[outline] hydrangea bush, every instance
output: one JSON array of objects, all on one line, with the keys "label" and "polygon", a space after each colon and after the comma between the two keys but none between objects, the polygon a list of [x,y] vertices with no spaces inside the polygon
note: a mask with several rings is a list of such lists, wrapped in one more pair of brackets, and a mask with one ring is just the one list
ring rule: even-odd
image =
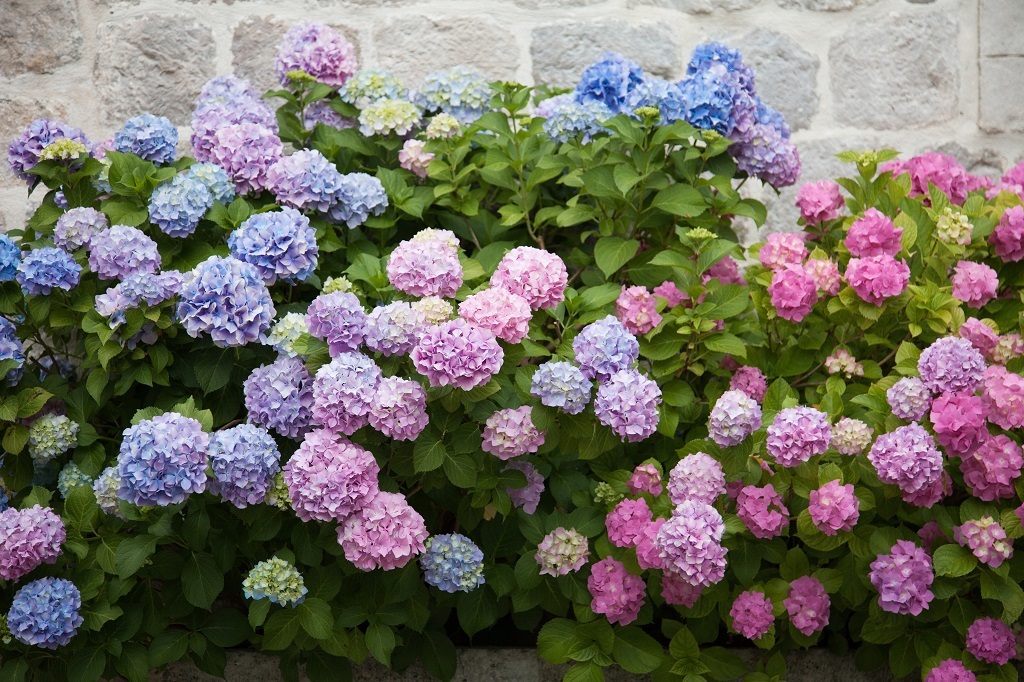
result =
[{"label": "hydrangea bush", "polygon": [[[717,43],[698,46],[678,83],[652,77],[623,55],[605,54],[566,92],[495,82],[467,66],[439,70],[417,84],[360,65],[345,37],[318,23],[289,30],[274,66],[281,88],[263,98],[239,77],[216,77],[196,101],[187,154],[165,118],[141,113],[104,143],[61,121],[35,121],[9,148],[9,167],[44,199],[25,228],[0,237],[0,403],[3,451],[0,514],[0,680],[146,678],[147,671],[187,657],[207,673],[223,675],[226,649],[244,646],[278,654],[287,679],[338,680],[368,656],[401,670],[417,659],[439,680],[454,676],[456,644],[535,642],[546,660],[571,664],[567,680],[601,680],[606,665],[667,680],[785,679],[784,653],[817,644],[903,676],[918,669],[929,679],[1015,679],[1016,624],[1024,610],[1024,565],[1012,548],[1022,529],[1024,387],[1019,293],[1024,226],[1019,168],[998,181],[973,177],[943,155],[848,154],[857,177],[806,185],[798,194],[803,234],[777,234],[745,251],[736,241],[737,221],[765,222],[765,208],[738,191],[749,178],[778,188],[796,182],[800,160],[784,119],[757,97],[755,75],[736,51]],[[726,647],[751,643],[765,653],[752,671]]]}]

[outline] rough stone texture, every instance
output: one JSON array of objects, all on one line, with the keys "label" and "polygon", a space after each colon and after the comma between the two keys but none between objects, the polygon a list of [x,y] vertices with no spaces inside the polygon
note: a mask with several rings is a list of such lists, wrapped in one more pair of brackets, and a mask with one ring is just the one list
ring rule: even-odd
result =
[{"label": "rough stone texture", "polygon": [[147,14],[100,24],[98,31],[98,44],[94,75],[100,96],[103,117],[116,127],[121,120],[147,111],[166,116],[177,125],[187,125],[196,98],[203,84],[215,75],[214,61],[215,45],[212,30],[188,15],[167,15]]},{"label": "rough stone texture", "polygon": [[936,12],[927,14],[907,13],[881,16],[856,23],[832,43],[829,56],[835,117],[839,122],[854,126],[884,129],[903,129],[937,124],[952,119],[957,113],[959,85],[959,69],[956,22],[944,13]]},{"label": "rough stone texture", "polygon": [[865,6],[875,4],[879,0],[778,0],[778,4],[785,9],[800,9],[818,11],[835,11],[848,10],[861,6]]},{"label": "rough stone texture", "polygon": [[606,0],[514,0],[516,5],[530,9],[568,7],[580,7],[599,4]]},{"label": "rough stone texture", "polygon": [[980,74],[979,127],[987,132],[1024,132],[1024,57],[994,57],[980,59]]},{"label": "rough stone texture", "polygon": [[934,148],[934,150],[955,157],[972,175],[982,175],[994,178],[999,178],[1008,166],[1006,158],[1000,151],[990,148],[971,150],[955,142],[949,142]]},{"label": "rough stone texture", "polygon": [[755,69],[757,93],[769,105],[781,111],[794,131],[808,128],[818,109],[819,98],[816,87],[819,61],[815,56],[784,35],[765,29],[757,29],[742,37],[736,44],[742,52],[745,63]]},{"label": "rough stone texture", "polygon": [[48,73],[79,58],[81,54],[83,38],[79,28],[77,3],[73,0],[0,0],[0,75],[13,76],[26,72]]},{"label": "rough stone texture", "polygon": [[1024,56],[1024,3],[1019,0],[980,0],[979,25],[980,55],[985,56]]},{"label": "rough stone texture", "polygon": [[644,5],[666,7],[676,9],[693,14],[709,14],[715,12],[727,12],[743,10],[760,5],[763,0],[630,0],[630,7]]},{"label": "rough stone texture", "polygon": [[489,78],[513,79],[518,66],[518,48],[515,38],[504,24],[484,16],[439,18],[411,15],[393,19],[377,27],[374,36],[377,52],[376,66],[393,70],[397,75],[411,85],[419,83],[424,76],[439,69],[461,64],[476,67]]},{"label": "rough stone texture", "polygon": [[637,62],[648,72],[663,77],[677,77],[683,69],[679,46],[672,28],[661,24],[628,24],[610,21],[595,21],[583,23],[558,23],[534,28],[532,35],[533,74],[535,82],[566,87],[574,85],[584,68],[599,58],[606,51],[620,52]]}]

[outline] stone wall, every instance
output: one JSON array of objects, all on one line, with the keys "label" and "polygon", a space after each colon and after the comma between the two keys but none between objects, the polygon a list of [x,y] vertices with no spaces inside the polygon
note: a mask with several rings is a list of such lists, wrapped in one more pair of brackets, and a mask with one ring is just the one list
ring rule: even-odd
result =
[{"label": "stone wall", "polygon": [[[58,116],[84,129],[93,139],[104,139],[129,116],[146,111],[163,114],[185,127],[193,101],[205,79],[231,70],[269,88],[275,46],[288,26],[303,20],[325,21],[344,30],[357,46],[362,64],[391,68],[412,84],[431,70],[460,63],[470,63],[496,78],[567,85],[605,49],[623,52],[657,75],[678,78],[694,45],[706,39],[723,39],[741,48],[758,75],[758,89],[764,99],[787,115],[803,156],[806,181],[844,171],[833,155],[842,149],[891,146],[910,153],[937,148],[957,155],[972,171],[994,173],[1019,161],[1024,149],[1024,0],[0,0],[0,139],[5,143],[38,115]],[[31,204],[23,187],[5,167],[0,174],[0,223],[19,228]],[[794,188],[777,198],[769,191],[764,198],[773,205],[768,229],[795,229]]]}]

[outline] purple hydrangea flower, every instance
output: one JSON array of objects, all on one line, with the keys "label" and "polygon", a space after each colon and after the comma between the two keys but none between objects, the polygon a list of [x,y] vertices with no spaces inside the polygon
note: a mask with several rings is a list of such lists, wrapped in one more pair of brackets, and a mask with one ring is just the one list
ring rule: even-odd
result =
[{"label": "purple hydrangea flower", "polygon": [[762,426],[762,414],[760,405],[742,391],[730,390],[722,394],[711,411],[709,419],[709,433],[712,440],[720,446],[727,447],[739,444],[754,432]]},{"label": "purple hydrangea flower", "polygon": [[363,342],[363,336],[367,326],[368,318],[356,296],[352,293],[336,291],[332,293],[319,295],[311,302],[306,315],[306,322],[310,335],[327,341],[331,355],[336,355],[340,353],[358,351]]},{"label": "purple hydrangea flower", "polygon": [[25,359],[24,348],[22,342],[17,337],[13,335],[13,329],[10,333],[0,333],[0,361],[8,360],[12,360],[16,363],[15,367],[6,373],[5,380],[8,385],[12,386],[18,383],[23,376]]},{"label": "purple hydrangea flower", "polygon": [[397,377],[385,377],[380,380],[373,394],[369,415],[369,424],[376,430],[393,439],[409,441],[415,440],[429,422],[426,393],[420,384],[414,381]]},{"label": "purple hydrangea flower", "polygon": [[151,195],[148,209],[151,222],[159,227],[161,231],[172,237],[183,238],[192,234],[207,211],[214,204],[214,198],[207,184],[191,173],[175,175],[170,182],[158,186]]},{"label": "purple hydrangea flower", "polygon": [[601,423],[607,426],[624,441],[633,442],[642,441],[654,433],[657,428],[659,420],[658,406],[662,399],[661,391],[656,383],[635,370],[625,369],[616,372],[600,384],[594,404],[595,413]]},{"label": "purple hydrangea flower", "polygon": [[315,232],[307,217],[290,207],[284,207],[279,211],[258,213],[251,216],[228,236],[228,245],[232,255],[239,260],[254,265],[268,286],[280,281],[292,283],[304,281],[311,276],[318,263],[318,249]]},{"label": "purple hydrangea flower", "polygon": [[66,530],[62,519],[51,509],[37,505],[24,509],[8,508],[0,513],[0,578],[9,581],[17,581],[44,563],[53,564],[61,554],[61,546],[66,538]]},{"label": "purple hydrangea flower", "polygon": [[551,361],[540,365],[534,374],[531,383],[530,393],[544,405],[559,408],[569,414],[578,414],[584,410],[590,399],[592,384],[578,367],[568,362],[560,361]]},{"label": "purple hydrangea flower", "polygon": [[119,152],[131,153],[156,164],[168,164],[175,161],[178,133],[172,122],[166,117],[145,113],[129,119],[114,136],[114,149]]},{"label": "purple hydrangea flower", "polygon": [[596,62],[586,68],[576,86],[574,96],[577,102],[584,103],[594,101],[602,103],[610,109],[612,113],[618,113],[622,111],[630,92],[644,81],[644,75],[640,66],[620,54],[607,52]]},{"label": "purple hydrangea flower", "polygon": [[78,141],[89,147],[92,145],[80,129],[68,125],[60,121],[44,118],[40,118],[28,125],[19,136],[10,143],[8,150],[8,166],[13,173],[30,185],[34,184],[37,178],[28,173],[39,161],[39,156],[46,147],[53,142],[63,138]]},{"label": "purple hydrangea flower", "polygon": [[766,377],[760,369],[750,366],[743,366],[736,370],[730,380],[729,386],[730,390],[738,390],[744,393],[757,402],[761,404],[768,389]]},{"label": "purple hydrangea flower", "polygon": [[896,382],[886,393],[888,401],[894,415],[907,421],[918,421],[926,415],[931,405],[932,397],[928,388],[918,377],[906,377]]},{"label": "purple hydrangea flower", "polygon": [[379,466],[371,453],[340,436],[325,430],[314,430],[307,434],[299,448],[284,467],[284,477],[296,515],[304,521],[343,521],[367,505],[379,491]]},{"label": "purple hydrangea flower", "polygon": [[809,514],[816,528],[826,535],[833,536],[841,531],[845,532],[852,530],[859,517],[859,502],[852,484],[843,484],[837,480],[833,480],[824,484],[817,489],[809,492]]},{"label": "purple hydrangea flower", "polygon": [[929,670],[923,682],[977,682],[977,678],[975,674],[969,670],[958,660],[949,658],[944,660]]},{"label": "purple hydrangea flower", "polygon": [[318,370],[313,385],[313,423],[325,427],[328,431],[350,435],[369,422],[369,416],[373,403],[373,395],[382,377],[381,369],[369,358],[359,353],[345,352],[338,355],[329,363]]},{"label": "purple hydrangea flower", "polygon": [[138,506],[166,506],[184,501],[190,493],[202,493],[206,487],[207,452],[210,439],[197,420],[173,412],[169,412],[140,422],[124,431],[117,462],[117,471],[121,484],[118,495],[121,499]]},{"label": "purple hydrangea flower", "polygon": [[203,333],[209,334],[216,346],[223,347],[243,345],[260,339],[273,322],[276,312],[269,292],[256,267],[233,258],[212,256],[187,274],[176,313],[190,336],[197,338]]},{"label": "purple hydrangea flower", "polygon": [[975,620],[969,628],[966,637],[966,648],[969,653],[979,660],[988,663],[1004,665],[1010,661],[1016,654],[1016,639],[1010,626],[995,618],[986,617]]},{"label": "purple hydrangea flower", "polygon": [[680,577],[691,586],[709,586],[718,582],[724,577],[727,549],[720,544],[724,530],[724,523],[720,513],[713,507],[697,500],[687,500],[676,507],[672,517],[661,525],[654,539],[654,547],[666,570],[671,571]]},{"label": "purple hydrangea flower", "polygon": [[[276,116],[264,101],[255,94],[251,97],[246,96],[235,100],[221,101],[201,101],[193,114],[191,142],[194,155],[199,162],[215,164],[224,170],[231,180],[233,192],[235,179],[230,169],[219,164],[217,158],[228,159],[232,155],[230,147],[223,147],[223,143],[228,142],[229,137],[219,142],[216,135],[221,129],[240,124],[249,124],[262,130],[249,133],[259,132],[265,136],[264,130],[275,135],[278,131]],[[275,153],[274,160],[282,154]]]},{"label": "purple hydrangea flower", "polygon": [[322,23],[301,23],[287,32],[278,48],[274,66],[278,80],[283,87],[290,87],[290,82],[287,74],[292,71],[303,71],[323,83],[333,86],[343,86],[346,82],[357,70],[358,66],[354,48],[340,32]]},{"label": "purple hydrangea flower", "polygon": [[302,437],[308,430],[312,415],[313,396],[312,389],[313,380],[301,360],[281,355],[273,364],[261,366],[253,371],[243,384],[244,400],[249,422],[275,430],[280,435],[295,439]]},{"label": "purple hydrangea flower", "polygon": [[271,189],[268,177],[269,170],[283,154],[283,143],[274,130],[258,123],[248,122],[240,122],[216,128],[210,135],[207,153],[199,160],[211,162],[224,169],[234,182],[238,194],[257,193],[261,191]]},{"label": "purple hydrangea flower", "polygon": [[210,491],[239,508],[262,503],[280,467],[280,453],[274,439],[264,428],[248,424],[243,424],[215,433],[210,439],[209,456],[213,477],[210,481]]},{"label": "purple hydrangea flower", "polygon": [[371,215],[375,216],[382,215],[389,205],[389,198],[380,180],[373,176],[363,173],[349,173],[341,176],[339,201],[330,208],[329,215],[332,220],[338,223],[345,223],[350,229],[364,224]]},{"label": "purple hydrangea flower", "polygon": [[670,500],[676,506],[687,500],[694,500],[712,505],[718,497],[725,493],[726,489],[725,475],[721,464],[707,453],[697,452],[682,458],[670,472],[668,488]]},{"label": "purple hydrangea flower", "polygon": [[434,240],[420,241],[408,240],[400,243],[390,255],[386,268],[388,279],[394,288],[412,296],[430,296],[453,297],[463,282],[463,270],[458,258],[458,251],[443,240]]},{"label": "purple hydrangea flower", "polygon": [[155,242],[143,232],[137,228],[125,225],[115,225],[96,234],[89,241],[89,267],[103,280],[120,280],[131,274],[141,272],[155,273],[160,269],[161,259]]},{"label": "purple hydrangea flower", "polygon": [[[92,237],[97,233],[109,227],[108,219],[104,214],[91,207],[80,207],[69,210],[60,217],[55,225],[53,234],[55,246],[68,251],[73,251],[87,245]],[[3,268],[0,268],[0,281],[4,281]],[[0,254],[0,264],[4,259]],[[13,278],[13,274],[8,279]]]},{"label": "purple hydrangea flower", "polygon": [[505,354],[491,332],[474,326],[461,319],[456,319],[428,329],[409,355],[417,371],[428,379],[431,386],[443,386],[452,385],[464,390],[470,390],[489,381],[501,368]]},{"label": "purple hydrangea flower", "polygon": [[922,381],[933,394],[950,393],[973,393],[982,381],[986,365],[984,358],[980,352],[966,339],[955,337],[944,337],[935,342],[921,353],[918,363],[918,368]]},{"label": "purple hydrangea flower", "polygon": [[69,290],[78,285],[82,269],[68,253],[56,247],[43,247],[25,253],[19,265],[16,279],[25,295],[49,295],[54,288]]},{"label": "purple hydrangea flower", "polygon": [[317,150],[299,150],[293,154],[281,157],[268,171],[268,183],[279,204],[303,211],[312,211],[327,215],[333,206],[341,199],[343,176],[332,163]]},{"label": "purple hydrangea flower", "polygon": [[428,74],[416,94],[415,102],[429,114],[441,112],[451,115],[462,123],[471,123],[488,111],[492,94],[487,77],[475,69],[462,65],[457,65]]},{"label": "purple hydrangea flower", "polygon": [[26,584],[15,595],[6,622],[12,637],[23,644],[54,650],[69,643],[76,634],[84,619],[79,612],[82,604],[80,591],[72,581],[63,578],[45,577]]},{"label": "purple hydrangea flower", "polygon": [[831,601],[821,581],[811,576],[801,576],[791,582],[789,595],[783,601],[793,627],[803,634],[809,636],[824,629],[829,621]]},{"label": "purple hydrangea flower", "polygon": [[522,508],[525,513],[531,515],[535,513],[544,489],[544,478],[537,471],[533,464],[519,460],[514,460],[507,463],[502,471],[517,470],[521,471],[526,477],[526,486],[519,488],[504,487],[514,506]]},{"label": "purple hydrangea flower", "polygon": [[934,484],[941,479],[943,471],[943,458],[931,435],[916,422],[889,433],[880,435],[869,452],[868,458],[883,483],[896,485],[905,493],[915,493]]},{"label": "purple hydrangea flower", "polygon": [[767,429],[766,449],[776,462],[786,467],[795,467],[828,450],[831,438],[831,426],[826,413],[805,406],[784,409],[778,412],[773,422]]},{"label": "purple hydrangea flower", "polygon": [[428,326],[425,315],[405,301],[398,301],[374,308],[367,316],[363,327],[364,337],[363,341],[370,350],[381,353],[386,356],[407,354],[416,344]]},{"label": "purple hydrangea flower", "polygon": [[610,315],[586,326],[573,340],[573,347],[576,361],[585,377],[604,381],[620,370],[629,369],[639,357],[639,344],[635,337],[614,316]]},{"label": "purple hydrangea flower", "polygon": [[892,613],[915,616],[927,609],[934,596],[930,589],[934,576],[931,557],[922,549],[911,542],[899,539],[891,550],[890,554],[879,555],[870,567],[869,578],[872,584],[879,593],[878,603],[882,610]]},{"label": "purple hydrangea flower", "polygon": [[738,169],[771,185],[777,189],[795,184],[799,176],[801,168],[801,160],[795,144],[784,136],[775,128],[767,125],[755,124],[740,140],[730,148],[736,159]]}]

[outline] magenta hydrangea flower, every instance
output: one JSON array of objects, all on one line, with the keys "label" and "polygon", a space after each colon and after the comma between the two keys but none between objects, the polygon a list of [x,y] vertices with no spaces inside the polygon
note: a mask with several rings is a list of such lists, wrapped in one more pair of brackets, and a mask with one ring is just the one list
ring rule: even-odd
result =
[{"label": "magenta hydrangea flower", "polygon": [[470,296],[458,306],[459,316],[469,322],[492,332],[497,338],[512,344],[518,344],[527,336],[532,315],[532,311],[528,302],[522,297],[501,288],[489,288]]},{"label": "magenta hydrangea flower", "polygon": [[630,574],[624,564],[611,557],[607,557],[592,566],[590,575],[587,582],[588,589],[592,597],[591,608],[595,613],[604,614],[611,624],[627,625],[635,621],[644,602],[645,585],[641,577]]},{"label": "magenta hydrangea flower", "polygon": [[933,394],[950,393],[974,393],[983,379],[986,366],[983,356],[965,339],[953,337],[945,337],[937,340],[920,354],[918,365],[918,370],[922,381]]},{"label": "magenta hydrangea flower", "polygon": [[531,463],[519,460],[514,460],[507,463],[502,471],[519,470],[526,476],[526,486],[519,488],[504,487],[510,497],[514,506],[523,509],[525,513],[531,514],[535,513],[544,489],[544,478],[537,471],[535,466]]},{"label": "magenta hydrangea flower", "polygon": [[801,576],[791,582],[789,595],[782,601],[784,605],[794,628],[806,636],[822,631],[829,623],[831,602],[826,590],[820,581],[810,576]]},{"label": "magenta hydrangea flower", "polygon": [[547,534],[538,545],[534,558],[538,565],[540,574],[556,577],[577,571],[585,565],[590,554],[587,538],[576,530],[559,527]]},{"label": "magenta hydrangea flower", "polygon": [[427,395],[421,385],[414,381],[397,377],[385,377],[380,380],[372,396],[368,417],[370,426],[387,436],[396,440],[405,441],[414,441],[430,421],[427,411]]},{"label": "magenta hydrangea flower", "polygon": [[759,403],[762,402],[767,391],[767,383],[765,375],[760,369],[750,366],[743,366],[736,370],[730,380],[729,389],[741,391],[752,399]]},{"label": "magenta hydrangea flower", "polygon": [[632,335],[642,335],[648,333],[661,323],[663,317],[656,311],[656,301],[646,287],[640,286],[627,287],[623,286],[622,291],[615,304],[615,315]]},{"label": "magenta hydrangea flower", "polygon": [[662,573],[661,584],[661,596],[667,604],[691,608],[696,604],[703,592],[703,587],[690,585],[680,577],[670,571]]},{"label": "magenta hydrangea flower", "polygon": [[613,373],[630,368],[639,356],[639,341],[614,317],[609,315],[584,327],[573,341],[576,362],[585,377],[591,379],[607,380]]},{"label": "magenta hydrangea flower", "polygon": [[921,541],[926,552],[930,552],[933,544],[939,541],[947,542],[948,539],[939,526],[937,521],[931,520],[926,523],[918,530],[917,534]]},{"label": "magenta hydrangea flower", "polygon": [[795,203],[807,225],[817,225],[823,222],[833,220],[838,217],[840,210],[845,206],[838,184],[831,180],[804,183],[798,191]]},{"label": "magenta hydrangea flower", "polygon": [[819,294],[834,295],[838,294],[841,286],[842,279],[837,264],[833,261],[829,259],[817,258],[812,258],[803,265],[806,274],[815,282]]},{"label": "magenta hydrangea flower", "polygon": [[274,130],[258,123],[240,122],[217,128],[211,135],[207,157],[199,160],[211,162],[224,169],[235,185],[236,191],[240,194],[256,193],[272,189],[268,175],[271,167],[280,159],[284,152],[282,141]]},{"label": "magenta hydrangea flower", "polygon": [[969,627],[966,637],[966,650],[978,660],[988,663],[1003,665],[1009,662],[1016,654],[1016,641],[1011,627],[997,618],[986,617],[975,620]]},{"label": "magenta hydrangea flower", "polygon": [[922,549],[910,541],[898,540],[889,553],[880,555],[870,565],[869,579],[879,594],[878,604],[883,611],[906,615],[918,615],[928,607],[934,596],[930,589],[934,579],[934,575],[931,557]]},{"label": "magenta hydrangea flower", "polygon": [[273,323],[276,313],[270,294],[256,267],[233,258],[211,256],[186,274],[177,309],[177,316],[190,336],[197,338],[204,333],[209,334],[214,344],[220,347],[237,346],[260,340]]},{"label": "magenta hydrangea flower", "polygon": [[425,332],[411,352],[410,356],[418,372],[427,378],[431,386],[453,385],[463,390],[468,390],[487,383],[501,368],[505,355],[495,336],[489,331],[475,326],[461,319],[455,319],[430,328]]},{"label": "magenta hydrangea flower", "polygon": [[781,410],[777,413],[773,422],[767,429],[766,449],[776,462],[785,467],[795,467],[807,461],[813,456],[822,454],[828,449],[831,438],[831,427],[827,414],[806,405]]},{"label": "magenta hydrangea flower", "polygon": [[689,296],[684,292],[679,289],[673,281],[667,280],[653,289],[652,294],[665,300],[668,308],[673,308],[688,300]]},{"label": "magenta hydrangea flower", "polygon": [[972,453],[989,437],[986,425],[986,410],[980,397],[972,395],[944,393],[932,402],[930,417],[937,442],[955,455],[962,456]]},{"label": "magenta hydrangea flower", "polygon": [[907,503],[919,507],[930,508],[943,499],[952,493],[952,478],[947,472],[943,471],[937,479],[916,491],[912,492],[901,490],[901,498]]},{"label": "magenta hydrangea flower", "polygon": [[545,432],[536,428],[532,420],[532,408],[527,406],[516,408],[508,408],[497,411],[487,419],[483,432],[482,449],[503,460],[507,460],[524,454],[536,452],[544,442]]},{"label": "magenta hydrangea flower", "polygon": [[974,308],[980,308],[996,297],[998,286],[998,280],[996,271],[984,263],[978,263],[962,260],[955,265],[952,281],[953,288],[952,293],[955,298]]},{"label": "magenta hydrangea flower", "polygon": [[891,256],[883,254],[864,258],[852,258],[848,263],[845,275],[846,280],[862,300],[880,306],[889,298],[901,295],[908,287],[910,270],[905,261],[897,260]]},{"label": "magenta hydrangea flower", "polygon": [[66,538],[66,531],[62,519],[50,509],[37,505],[21,510],[10,507],[0,513],[0,578],[9,581],[16,581],[44,563],[53,564],[61,554],[61,546]]},{"label": "magenta hydrangea flower", "polygon": [[760,248],[759,257],[761,265],[770,270],[777,271],[790,265],[799,266],[808,257],[808,252],[804,242],[803,234],[785,233],[773,233],[766,236],[766,243]]},{"label": "magenta hydrangea flower", "polygon": [[628,488],[632,494],[648,493],[655,496],[661,495],[663,488],[661,473],[657,467],[651,463],[644,463],[635,467],[630,479],[627,483]]},{"label": "magenta hydrangea flower", "polygon": [[993,328],[980,320],[972,317],[967,319],[960,328],[958,335],[962,338],[966,339],[980,352],[988,359],[991,359],[992,354],[999,343],[999,336]]},{"label": "magenta hydrangea flower", "polygon": [[[909,159],[904,162],[889,162],[901,164],[894,171],[894,175],[904,172],[909,173],[911,180],[910,196],[929,196],[929,184],[933,184],[950,198],[951,202],[958,205],[962,204],[967,196],[969,181],[969,173],[953,156],[934,152],[930,152]],[[889,170],[887,163],[880,170]]]},{"label": "magenta hydrangea flower", "polygon": [[1008,430],[1024,427],[1024,377],[1009,371],[997,364],[985,370],[983,377],[981,398],[989,421],[1002,428]]},{"label": "magenta hydrangea flower", "polygon": [[726,256],[708,268],[702,277],[702,283],[706,285],[712,279],[718,279],[721,284],[735,284],[742,285],[746,283],[744,277],[740,274],[738,263],[730,256]]},{"label": "magenta hydrangea flower", "polygon": [[644,570],[651,569],[666,569],[665,561],[661,556],[660,551],[656,545],[657,536],[661,528],[668,520],[662,518],[656,518],[642,529],[641,534],[636,546],[636,554],[639,567]]},{"label": "magenta hydrangea flower", "polygon": [[349,435],[368,424],[374,396],[382,376],[380,368],[368,356],[350,352],[340,354],[318,370],[313,385],[313,397],[312,420],[314,424],[325,427],[328,431]]},{"label": "magenta hydrangea flower", "polygon": [[283,468],[284,478],[295,513],[302,521],[343,521],[370,503],[379,490],[379,466],[370,452],[329,431],[320,429],[308,432],[302,443]]},{"label": "magenta hydrangea flower", "polygon": [[300,359],[281,355],[273,364],[260,366],[243,383],[244,400],[248,415],[248,422],[272,429],[283,436],[295,439],[303,436],[308,429],[312,414],[313,395],[312,390],[313,379]]},{"label": "magenta hydrangea flower", "polygon": [[642,441],[654,433],[659,423],[658,405],[663,401],[661,391],[656,383],[635,370],[625,369],[612,374],[608,379],[600,384],[594,404],[594,410],[598,420],[624,441],[633,442]]},{"label": "magenta hydrangea flower", "polygon": [[953,659],[946,659],[930,669],[923,682],[977,682],[977,678],[975,674],[966,668],[959,660]]},{"label": "magenta hydrangea flower", "polygon": [[844,417],[832,428],[831,446],[841,454],[850,456],[860,454],[871,442],[873,435],[873,430],[862,421],[855,419]]},{"label": "magenta hydrangea flower", "polygon": [[307,328],[312,336],[327,341],[331,355],[358,351],[364,340],[364,333],[368,325],[367,315],[357,297],[349,292],[336,291],[328,294],[321,294],[314,298],[307,310],[306,317]]},{"label": "magenta hydrangea flower", "polygon": [[716,402],[710,413],[708,428],[710,436],[715,443],[723,447],[736,446],[761,427],[762,414],[760,405],[742,391],[731,390],[723,393]]},{"label": "magenta hydrangea flower", "polygon": [[[722,546],[721,539],[724,532],[724,523],[720,514],[714,507],[695,500],[687,500],[676,507],[671,518],[659,525],[657,529],[649,527],[647,532],[654,529],[653,549],[657,551],[657,559],[642,561],[651,567],[671,570],[692,586],[709,586],[718,582],[724,577],[727,549]],[[643,537],[637,547],[638,560],[645,551]]]},{"label": "magenta hydrangea flower", "polygon": [[561,258],[554,254],[534,247],[520,246],[509,251],[501,260],[490,280],[490,286],[505,289],[526,299],[534,310],[555,308],[563,299],[568,279],[566,267]]},{"label": "magenta hydrangea flower", "polygon": [[732,605],[729,614],[732,621],[732,629],[739,634],[753,641],[759,639],[769,632],[774,622],[771,600],[763,593],[750,590],[743,592],[737,596]]},{"label": "magenta hydrangea flower", "polygon": [[918,421],[926,415],[932,402],[931,392],[921,379],[914,377],[906,377],[896,382],[886,393],[888,402],[894,415],[907,421]]},{"label": "magenta hydrangea flower", "polygon": [[281,85],[287,88],[290,84],[288,73],[294,71],[303,71],[321,82],[334,87],[340,87],[359,69],[354,48],[340,32],[322,23],[303,23],[292,28],[287,32],[278,48],[274,66],[275,72]]},{"label": "magenta hydrangea flower", "polygon": [[892,432],[880,435],[869,452],[868,458],[875,469],[881,482],[898,486],[903,493],[915,493],[940,481],[943,473],[943,459],[931,435],[917,423],[897,428]]},{"label": "magenta hydrangea flower", "polygon": [[620,547],[635,547],[641,538],[644,528],[652,522],[653,515],[645,499],[632,500],[623,498],[606,517],[606,527],[609,541],[614,545]]},{"label": "magenta hydrangea flower", "polygon": [[787,264],[775,270],[768,291],[772,303],[779,317],[797,323],[803,320],[811,311],[814,305],[818,300],[818,289],[817,282],[801,265]]},{"label": "magenta hydrangea flower", "polygon": [[901,251],[902,228],[896,227],[890,218],[874,208],[869,208],[864,215],[853,222],[848,231],[844,244],[854,257],[865,258],[883,255],[894,257]]},{"label": "magenta hydrangea flower", "polygon": [[1021,446],[1004,434],[989,436],[974,453],[963,457],[960,466],[966,484],[972,495],[987,502],[1013,498],[1015,494],[1014,483],[1024,467],[1024,455]]},{"label": "magenta hydrangea flower", "polygon": [[1024,258],[1024,206],[1017,206],[1008,207],[1004,212],[989,239],[997,256],[1005,262],[1017,262]]},{"label": "magenta hydrangea flower", "polygon": [[963,547],[968,548],[980,562],[996,569],[1006,560],[1013,557],[1013,540],[1007,538],[1006,532],[998,522],[990,516],[984,516],[978,519],[966,520],[962,525],[954,526],[954,540]]},{"label": "magenta hydrangea flower", "polygon": [[456,248],[441,239],[424,240],[409,240],[401,242],[390,255],[386,268],[388,279],[394,288],[409,295],[420,297],[428,296],[453,297],[463,283],[463,271]]},{"label": "magenta hydrangea flower", "polygon": [[682,458],[670,472],[668,487],[670,500],[676,506],[687,500],[695,500],[711,505],[720,496],[725,493],[726,485],[725,475],[721,464],[707,453],[697,452]]},{"label": "magenta hydrangea flower", "polygon": [[742,488],[737,498],[737,515],[756,538],[769,539],[779,536],[789,524],[789,511],[776,491],[773,485],[769,484],[763,487],[749,485]]},{"label": "magenta hydrangea flower", "polygon": [[368,349],[382,354],[386,356],[407,354],[416,344],[428,326],[428,322],[425,314],[407,302],[397,301],[374,308],[367,316],[363,329],[363,341]]},{"label": "magenta hydrangea flower", "polygon": [[851,530],[856,524],[859,517],[859,502],[852,484],[843,484],[837,480],[832,480],[809,493],[809,514],[816,528],[826,535],[833,536],[841,531],[846,532]]},{"label": "magenta hydrangea flower", "polygon": [[121,280],[129,275],[137,273],[156,273],[161,267],[161,257],[157,249],[157,244],[143,232],[137,228],[125,225],[114,225],[93,235],[89,241],[89,267],[102,280]]},{"label": "magenta hydrangea flower", "polygon": [[338,540],[348,560],[361,570],[368,571],[375,569],[391,570],[403,567],[425,550],[425,542],[429,534],[422,516],[411,506],[402,494],[379,492],[361,509],[347,518],[338,529]]}]

